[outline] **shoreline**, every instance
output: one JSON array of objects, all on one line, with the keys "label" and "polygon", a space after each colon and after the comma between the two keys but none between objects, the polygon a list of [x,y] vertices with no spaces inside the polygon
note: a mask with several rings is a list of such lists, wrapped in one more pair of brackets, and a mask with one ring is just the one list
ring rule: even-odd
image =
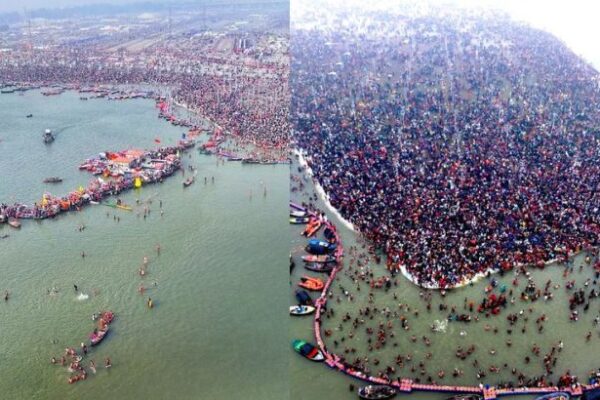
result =
[{"label": "shoreline", "polygon": [[[355,233],[359,233],[351,222],[347,220],[341,215],[340,211],[333,207],[329,200],[329,197],[323,188],[315,178],[312,170],[309,166],[301,149],[294,148],[293,152],[298,158],[299,164],[305,169],[306,173],[311,179],[314,185],[316,191],[319,197],[324,203],[326,207],[339,221],[343,225],[351,231]],[[476,283],[490,275],[498,274],[498,271],[490,269],[477,273],[470,278],[463,279],[457,284],[449,286],[443,288],[438,285],[430,283],[420,283],[408,270],[405,265],[400,265],[400,271],[404,278],[418,287],[430,290],[447,290],[458,289]],[[553,259],[544,262],[544,266],[546,266],[557,263],[558,259]],[[526,266],[522,264],[516,264],[513,269]],[[581,253],[582,249],[574,254],[570,257],[574,257]]]},{"label": "shoreline", "polygon": [[306,171],[307,175],[311,178],[314,185],[315,189],[318,195],[324,203],[326,207],[331,213],[335,215],[338,220],[349,230],[356,233],[357,231],[354,226],[351,222],[343,218],[340,212],[336,208],[332,206],[330,202],[329,197],[323,188],[315,178],[312,169],[309,167],[305,157],[301,150],[294,148],[293,153],[298,157],[299,163]]}]

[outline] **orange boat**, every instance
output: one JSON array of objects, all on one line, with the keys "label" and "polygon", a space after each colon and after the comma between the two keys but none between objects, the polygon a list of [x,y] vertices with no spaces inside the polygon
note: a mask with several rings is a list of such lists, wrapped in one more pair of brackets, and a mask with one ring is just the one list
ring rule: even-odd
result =
[{"label": "orange boat", "polygon": [[309,221],[309,222],[306,228],[302,233],[302,235],[307,237],[311,237],[319,230],[322,225],[322,223],[319,219],[313,218]]},{"label": "orange boat", "polygon": [[324,285],[323,281],[317,278],[315,278],[307,276],[302,276],[298,285],[308,290],[318,291],[323,289]]}]

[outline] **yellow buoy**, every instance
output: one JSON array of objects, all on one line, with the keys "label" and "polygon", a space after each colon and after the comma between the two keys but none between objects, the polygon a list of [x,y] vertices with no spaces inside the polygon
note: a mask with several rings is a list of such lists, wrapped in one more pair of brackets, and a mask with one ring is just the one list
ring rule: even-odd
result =
[{"label": "yellow buoy", "polygon": [[140,188],[142,185],[142,181],[140,177],[136,177],[134,181],[134,187],[136,188]]}]

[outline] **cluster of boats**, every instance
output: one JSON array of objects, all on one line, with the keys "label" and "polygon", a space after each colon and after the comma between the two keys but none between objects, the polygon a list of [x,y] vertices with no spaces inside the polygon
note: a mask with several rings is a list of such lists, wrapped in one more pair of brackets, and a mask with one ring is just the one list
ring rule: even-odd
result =
[{"label": "cluster of boats", "polygon": [[[42,219],[54,217],[60,213],[71,210],[78,210],[83,206],[89,204],[97,204],[105,198],[144,184],[159,182],[171,175],[181,167],[180,152],[195,145],[192,141],[180,141],[179,146],[158,148],[154,150],[134,152],[130,150],[116,153],[101,153],[98,157],[86,160],[80,167],[96,175],[103,175],[93,180],[85,188],[81,187],[65,196],[57,197],[48,194],[44,194],[41,201],[32,205],[28,205],[16,203],[12,205],[0,204],[0,223],[7,223],[15,228],[20,226],[19,219]],[[53,177],[50,181],[56,181]]]},{"label": "cluster of boats", "polygon": [[[329,242],[316,239],[310,239],[305,249],[309,253],[304,260],[306,270],[317,272],[330,272],[333,268],[334,257],[328,254],[336,249],[335,245]],[[299,278],[298,286],[303,289],[296,290],[295,294],[298,304],[290,307],[290,314],[294,316],[302,316],[312,314],[315,310],[313,300],[307,291],[322,291],[324,287],[324,282],[318,278],[304,275]],[[290,223],[294,219],[299,219],[306,220],[307,223],[311,222],[310,229],[305,229],[302,234],[308,237],[315,235],[322,225],[322,221],[306,210],[302,209],[290,210]],[[296,352],[309,360],[319,362],[324,360],[324,355],[316,346],[303,340],[298,340],[292,341],[292,346]]]}]

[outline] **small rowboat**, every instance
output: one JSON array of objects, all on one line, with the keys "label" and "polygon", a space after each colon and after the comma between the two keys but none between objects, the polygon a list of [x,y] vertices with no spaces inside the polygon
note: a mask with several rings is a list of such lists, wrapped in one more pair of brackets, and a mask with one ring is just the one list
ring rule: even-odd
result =
[{"label": "small rowboat", "polygon": [[336,260],[334,256],[328,255],[304,255],[306,256],[302,256],[302,260],[307,263],[331,263],[336,262]]},{"label": "small rowboat", "polygon": [[311,264],[306,264],[304,265],[305,269],[309,270],[314,272],[327,273],[331,272],[333,270],[334,266],[329,263],[330,264],[316,263],[309,263]]},{"label": "small rowboat", "polygon": [[482,400],[484,399],[481,395],[477,394],[460,394],[456,395],[446,399],[447,400]]},{"label": "small rowboat", "polygon": [[538,397],[534,400],[570,400],[571,397],[569,393],[565,392],[556,392],[549,394]]},{"label": "small rowboat", "polygon": [[12,218],[12,217],[8,219],[7,223],[12,227],[16,229],[18,229],[21,227],[21,223],[20,222],[17,218]]},{"label": "small rowboat", "polygon": [[294,340],[292,343],[294,350],[304,357],[310,360],[319,362],[324,360],[324,356],[318,348],[311,344],[302,340]]},{"label": "small rowboat", "polygon": [[102,312],[100,317],[98,321],[98,328],[96,329],[89,335],[91,346],[95,346],[99,344],[106,336],[109,331],[109,324],[113,321],[114,317],[114,313],[110,311],[105,311],[107,312]]},{"label": "small rowboat", "polygon": [[309,294],[306,291],[302,290],[298,290],[295,294],[297,300],[300,305],[307,305],[311,306],[313,305],[313,301]]},{"label": "small rowboat", "polygon": [[311,306],[300,305],[296,305],[294,306],[290,306],[289,311],[290,315],[297,316],[301,316],[308,315],[314,312],[315,311],[315,307]]},{"label": "small rowboat", "polygon": [[307,217],[307,213],[306,211],[302,211],[297,210],[293,211],[290,211],[290,217],[297,217],[301,218],[303,217]]},{"label": "small rowboat", "polygon": [[59,177],[48,177],[43,180],[43,183],[59,183],[63,181],[63,179]]},{"label": "small rowboat", "polygon": [[183,187],[188,187],[194,183],[195,182],[195,178],[193,177],[191,177],[187,179],[183,182]]},{"label": "small rowboat", "polygon": [[291,225],[292,224],[306,224],[309,222],[309,218],[305,217],[290,217],[289,221]]},{"label": "small rowboat", "polygon": [[397,390],[393,387],[382,385],[369,385],[358,388],[358,395],[361,399],[378,400],[388,399],[393,397],[397,394]]},{"label": "small rowboat", "polygon": [[317,278],[313,278],[308,276],[301,276],[299,284],[298,282],[298,286],[302,287],[308,290],[319,291],[323,289],[324,285],[323,281]]}]

